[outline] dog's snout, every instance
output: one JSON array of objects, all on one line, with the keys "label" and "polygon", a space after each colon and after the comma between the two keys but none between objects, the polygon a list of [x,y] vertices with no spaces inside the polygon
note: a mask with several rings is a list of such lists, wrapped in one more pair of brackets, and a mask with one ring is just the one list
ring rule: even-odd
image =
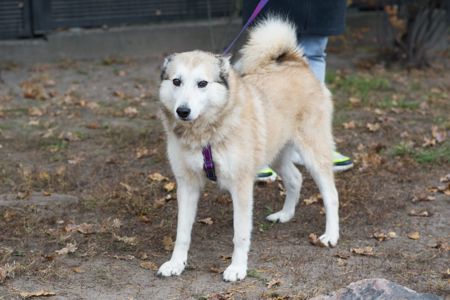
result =
[{"label": "dog's snout", "polygon": [[176,112],[181,119],[187,119],[191,111],[192,110],[188,107],[184,106],[181,106],[177,108]]}]

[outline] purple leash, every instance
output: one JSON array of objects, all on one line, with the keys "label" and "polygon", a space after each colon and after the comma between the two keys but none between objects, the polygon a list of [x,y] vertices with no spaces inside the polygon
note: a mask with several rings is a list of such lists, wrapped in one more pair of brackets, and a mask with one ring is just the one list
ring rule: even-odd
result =
[{"label": "purple leash", "polygon": [[[203,168],[207,178],[213,181],[218,181],[215,172],[215,167],[212,155],[212,151],[210,143],[205,147],[203,147],[202,152],[204,164],[203,162]],[[260,1],[254,10],[252,14],[246,23],[238,34],[225,50],[222,55],[228,54],[231,49],[242,34],[249,26],[255,19],[264,7],[268,2],[270,0],[260,0]]]},{"label": "purple leash", "polygon": [[242,34],[256,18],[261,11],[268,2],[270,0],[260,0],[249,19],[248,20],[236,37],[234,39],[224,51],[223,54],[224,55],[228,54],[231,49]]}]

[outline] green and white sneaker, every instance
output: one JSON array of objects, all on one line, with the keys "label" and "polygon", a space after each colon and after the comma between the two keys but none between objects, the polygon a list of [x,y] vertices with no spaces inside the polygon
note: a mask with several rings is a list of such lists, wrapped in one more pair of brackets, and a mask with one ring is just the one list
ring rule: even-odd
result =
[{"label": "green and white sneaker", "polygon": [[259,171],[256,177],[256,181],[259,182],[273,182],[276,180],[277,176],[276,172],[269,167],[265,167]]},{"label": "green and white sneaker", "polygon": [[345,171],[350,169],[354,166],[353,162],[351,158],[341,154],[341,153],[334,151],[333,154],[333,171],[336,172],[340,172]]}]

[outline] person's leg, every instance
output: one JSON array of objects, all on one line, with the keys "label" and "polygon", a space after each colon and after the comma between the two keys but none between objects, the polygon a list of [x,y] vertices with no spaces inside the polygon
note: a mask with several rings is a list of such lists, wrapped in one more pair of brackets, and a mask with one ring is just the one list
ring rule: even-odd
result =
[{"label": "person's leg", "polygon": [[326,58],[326,54],[325,50],[327,45],[328,39],[326,36],[306,36],[299,39],[299,45],[303,50],[304,54],[308,61],[310,68],[314,74],[321,82],[325,82]]},{"label": "person's leg", "polygon": [[[299,46],[303,49],[304,55],[307,59],[311,70],[314,74],[321,82],[325,83],[326,63],[326,52],[325,52],[328,40],[328,37],[324,36],[304,36],[299,39]],[[334,166],[333,171],[344,171],[349,169],[353,167],[353,162],[349,157],[345,156],[338,152],[333,152]]]}]

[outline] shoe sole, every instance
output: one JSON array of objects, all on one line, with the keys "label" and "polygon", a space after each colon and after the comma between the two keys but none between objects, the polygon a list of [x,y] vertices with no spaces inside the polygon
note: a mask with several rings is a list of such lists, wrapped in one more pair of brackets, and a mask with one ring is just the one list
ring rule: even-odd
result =
[{"label": "shoe sole", "polygon": [[351,164],[341,165],[334,165],[333,167],[333,171],[337,173],[338,172],[343,172],[348,170],[354,167],[354,165],[352,162]]}]

